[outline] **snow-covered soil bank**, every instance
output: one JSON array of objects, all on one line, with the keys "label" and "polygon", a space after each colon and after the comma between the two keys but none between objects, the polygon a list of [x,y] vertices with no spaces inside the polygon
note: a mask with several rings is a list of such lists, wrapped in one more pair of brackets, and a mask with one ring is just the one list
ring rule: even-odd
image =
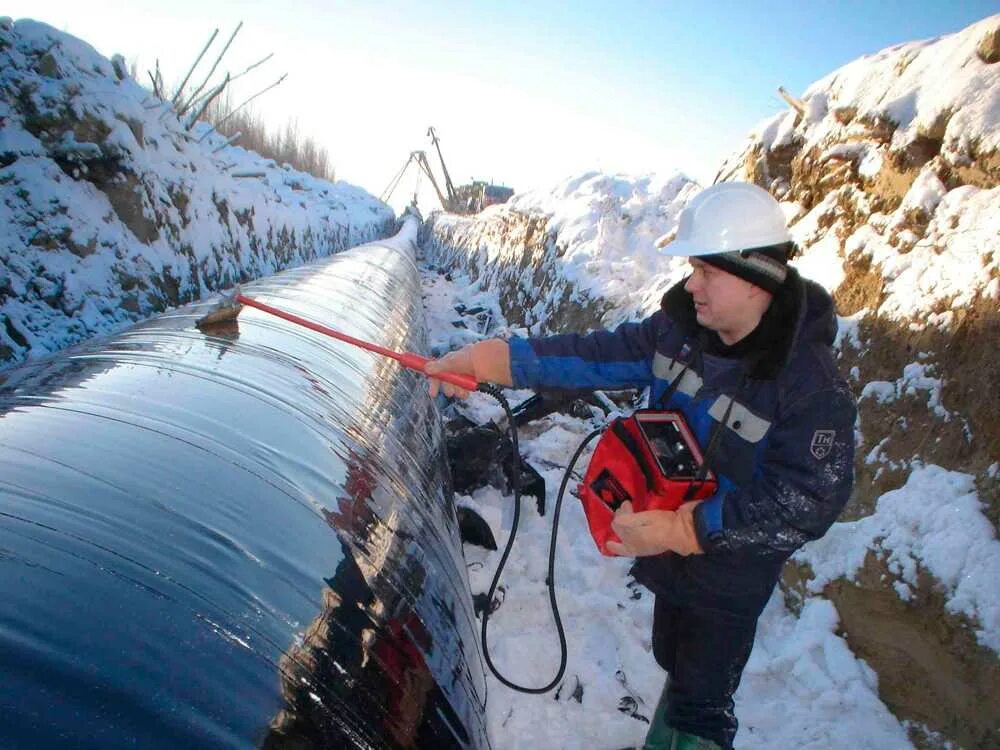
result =
[{"label": "snow-covered soil bank", "polygon": [[101,333],[110,332],[169,307],[200,297],[204,292],[268,274],[386,234],[394,219],[391,209],[361,189],[347,184],[321,181],[230,145],[201,122],[188,129],[169,106],[130,78],[120,57],[110,62],[84,42],[41,23],[0,19],[0,224],[4,227],[0,250],[0,366],[56,350]]},{"label": "snow-covered soil bank", "polygon": [[683,263],[666,264],[652,243],[675,226],[680,210],[700,186],[679,173],[661,178],[587,173],[565,181],[551,191],[520,194],[471,218],[434,212],[427,221],[423,244],[430,262],[466,270],[483,285],[498,292],[501,307],[509,320],[536,332],[610,326],[656,306],[665,287],[683,277]]},{"label": "snow-covered soil bank", "polygon": [[[720,179],[754,180],[782,200],[796,239],[805,252],[794,264],[833,293],[842,319],[838,346],[843,370],[850,375],[860,407],[856,490],[843,520],[823,543],[808,546],[786,570],[785,595],[794,609],[823,615],[878,677],[878,694],[924,746],[991,747],[1000,743],[995,707],[1000,705],[1000,591],[995,584],[1000,558],[1000,392],[993,382],[1000,363],[1000,197],[997,146],[1000,141],[1000,16],[994,16],[953,35],[899,46],[862,58],[818,81],[784,111],[757,127],[744,147],[720,169]],[[497,308],[534,334],[606,326],[653,312],[665,288],[685,275],[685,264],[657,257],[651,242],[674,229],[678,212],[698,187],[685,181],[586,174],[545,193],[521,195],[474,218],[432,215],[424,248],[434,263],[470,273],[475,287],[498,294]],[[790,624],[802,620],[779,607]],[[925,736],[922,725],[943,734]]]},{"label": "snow-covered soil bank", "polygon": [[[562,686],[547,695],[526,695],[509,690],[489,674],[488,720],[496,750],[547,748],[601,750],[640,746],[665,678],[651,652],[652,596],[627,575],[631,560],[602,557],[596,549],[577,499],[567,494],[561,518],[556,563],[557,595],[568,644],[568,666]],[[833,604],[819,596],[809,596],[794,613],[779,592],[773,597],[762,618],[754,650],[736,700],[741,727],[738,748],[852,748],[878,750],[912,747],[905,728],[878,699],[877,675],[851,652],[848,642],[837,633],[838,616]],[[547,481],[546,517],[539,516],[534,497],[523,498],[517,541],[501,580],[502,603],[491,618],[489,639],[493,661],[509,679],[529,687],[548,683],[558,668],[559,650],[545,584],[552,515],[559,483],[576,445],[599,423],[556,413],[526,427],[521,434],[522,453]],[[484,293],[464,273],[452,273],[452,282],[431,269],[422,277],[432,350],[442,351],[477,337],[477,332],[451,325],[459,317],[454,306],[498,308],[496,294]],[[501,550],[509,536],[514,498],[486,486],[456,501],[477,511],[489,523]],[[473,593],[487,591],[500,554],[467,544],[465,550]],[[475,393],[462,411],[479,423],[501,415],[493,400]],[[501,316],[490,333],[510,331]],[[530,395],[526,390],[511,393],[512,404]]]}]

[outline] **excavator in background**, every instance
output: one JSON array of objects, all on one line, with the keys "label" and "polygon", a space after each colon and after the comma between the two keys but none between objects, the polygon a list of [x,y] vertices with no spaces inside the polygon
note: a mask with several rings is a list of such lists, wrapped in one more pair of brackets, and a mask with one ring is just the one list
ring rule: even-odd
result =
[{"label": "excavator in background", "polygon": [[410,165],[415,164],[418,170],[418,185],[420,174],[427,175],[444,210],[449,212],[468,215],[480,212],[489,205],[506,202],[514,193],[512,188],[479,180],[474,180],[467,184],[455,188],[445,163],[438,138],[433,125],[426,131],[437,151],[444,179],[444,193],[441,188],[431,169],[426,153],[421,150],[411,152],[408,159],[381,195],[382,202],[388,201]]}]

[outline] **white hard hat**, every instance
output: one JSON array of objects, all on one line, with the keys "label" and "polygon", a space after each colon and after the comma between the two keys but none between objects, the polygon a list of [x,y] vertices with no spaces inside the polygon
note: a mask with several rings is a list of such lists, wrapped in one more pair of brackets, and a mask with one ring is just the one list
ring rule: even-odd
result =
[{"label": "white hard hat", "polygon": [[791,242],[783,213],[777,201],[765,190],[751,183],[730,182],[710,186],[695,196],[681,212],[675,240],[667,243],[656,242],[664,254],[674,256],[699,256],[769,247]]}]

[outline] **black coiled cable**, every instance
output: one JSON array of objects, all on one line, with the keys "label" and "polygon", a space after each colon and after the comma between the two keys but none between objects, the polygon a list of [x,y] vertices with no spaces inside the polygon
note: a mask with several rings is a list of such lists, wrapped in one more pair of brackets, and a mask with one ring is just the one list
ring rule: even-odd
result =
[{"label": "black coiled cable", "polygon": [[500,673],[491,660],[487,643],[487,627],[493,599],[500,577],[514,543],[518,527],[520,514],[520,489],[521,469],[517,431],[512,411],[500,387],[490,383],[481,383],[476,389],[493,397],[498,401],[506,414],[512,447],[512,486],[514,498],[514,507],[511,531],[488,592],[486,606],[482,614],[481,642],[484,658],[491,672],[505,686],[524,693],[539,694],[547,692],[556,686],[564,675],[567,662],[567,648],[565,635],[556,600],[554,575],[557,534],[562,502],[567,484],[578,459],[592,439],[603,432],[603,428],[598,428],[585,437],[574,454],[562,479],[554,508],[546,584],[560,644],[560,665],[557,673],[551,682],[542,687],[532,688],[516,684]]}]

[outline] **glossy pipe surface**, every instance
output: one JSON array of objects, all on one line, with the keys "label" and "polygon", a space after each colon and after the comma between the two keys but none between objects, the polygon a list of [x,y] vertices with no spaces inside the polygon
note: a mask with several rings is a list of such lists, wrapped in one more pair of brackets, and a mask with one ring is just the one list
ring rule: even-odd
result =
[{"label": "glossy pipe surface", "polygon": [[[452,501],[447,492],[441,423],[421,377],[394,362],[249,308],[240,313],[237,325],[205,335],[193,323],[212,307],[212,300],[176,309],[115,335],[0,374],[0,748],[89,747],[487,748],[484,681],[471,599]],[[248,295],[396,350],[427,351],[419,279],[413,257],[414,223],[409,219],[400,234],[243,287]]]}]

